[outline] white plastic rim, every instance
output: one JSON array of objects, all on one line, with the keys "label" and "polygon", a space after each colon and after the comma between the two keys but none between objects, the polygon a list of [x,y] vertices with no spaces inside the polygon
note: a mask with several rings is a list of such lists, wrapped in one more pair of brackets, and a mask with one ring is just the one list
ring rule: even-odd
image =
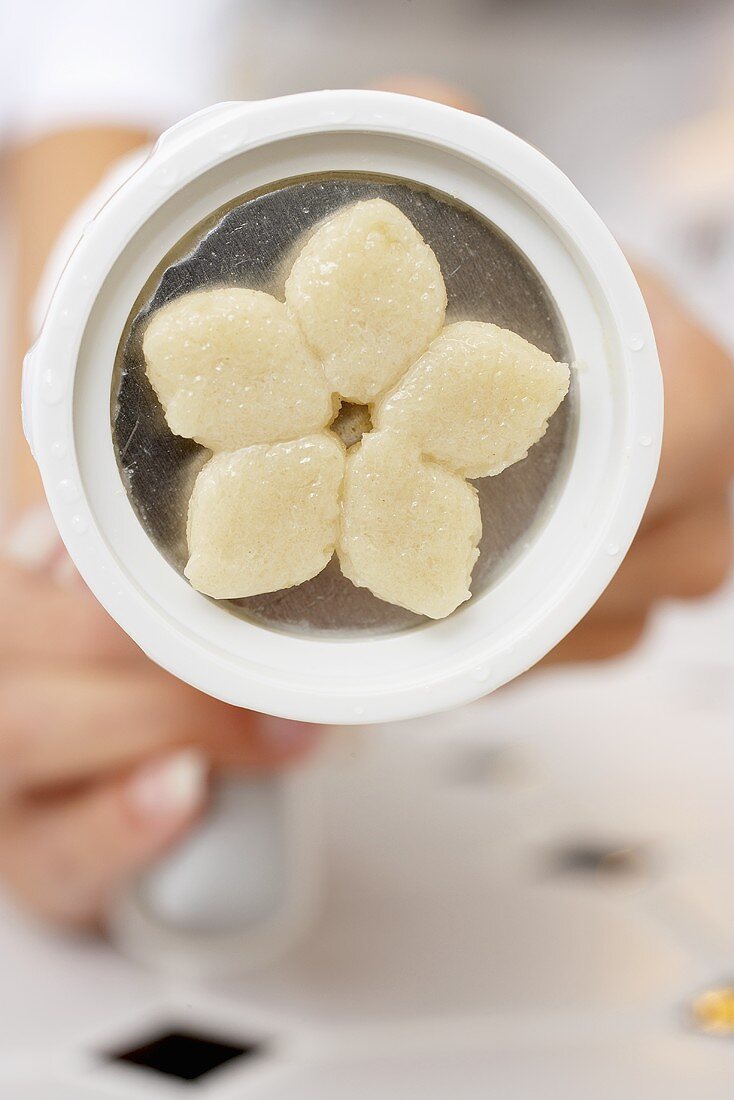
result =
[{"label": "white plastic rim", "polygon": [[[88,224],[56,288],[39,339],[27,358],[24,381],[24,423],[59,531],[84,579],[106,609],[153,660],[199,689],[230,703],[284,717],[320,723],[364,723],[414,717],[466,702],[501,686],[536,663],[576,625],[607,586],[635,535],[655,479],[662,436],[662,385],[653,334],[642,295],[622,252],[601,220],[564,175],[534,148],[486,119],[422,100],[382,92],[340,91],[311,93],[266,101],[217,105],[166,131],[149,157]],[[145,533],[126,495],[115,459],[110,424],[110,383],[116,350],[130,310],[150,274],[184,233],[219,206],[254,189],[306,173],[337,171],[370,172],[402,177],[451,194],[499,226],[527,256],[549,288],[563,319],[577,364],[578,430],[569,468],[554,505],[528,546],[496,584],[446,620],[391,636],[334,640],[291,635],[243,621],[197,593],[166,563]]]}]

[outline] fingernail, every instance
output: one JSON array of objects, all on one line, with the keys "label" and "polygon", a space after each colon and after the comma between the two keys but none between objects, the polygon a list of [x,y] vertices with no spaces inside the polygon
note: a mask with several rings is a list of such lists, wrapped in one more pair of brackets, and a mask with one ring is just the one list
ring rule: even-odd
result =
[{"label": "fingernail", "polygon": [[140,768],[128,783],[127,796],[131,810],[143,823],[158,823],[182,820],[192,815],[201,807],[206,793],[207,765],[204,756],[194,749],[187,749]]},{"label": "fingernail", "polygon": [[43,504],[29,510],[13,524],[0,541],[0,554],[5,560],[30,570],[39,570],[52,567],[64,550],[59,534],[48,508]]},{"label": "fingernail", "polygon": [[287,754],[309,746],[317,739],[320,727],[310,724],[282,719],[260,714],[258,718],[258,734],[263,743],[273,752]]}]

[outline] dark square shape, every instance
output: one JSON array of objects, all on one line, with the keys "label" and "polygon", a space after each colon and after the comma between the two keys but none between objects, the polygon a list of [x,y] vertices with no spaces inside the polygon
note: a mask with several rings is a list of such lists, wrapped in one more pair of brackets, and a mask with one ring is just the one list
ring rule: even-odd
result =
[{"label": "dark square shape", "polygon": [[647,868],[646,852],[640,847],[610,842],[589,841],[581,840],[558,847],[551,855],[550,863],[553,870],[559,874],[584,875],[600,875],[619,878],[642,874]]},{"label": "dark square shape", "polygon": [[136,1048],[110,1053],[109,1060],[115,1062],[125,1062],[186,1081],[195,1081],[236,1058],[248,1059],[259,1056],[264,1051],[264,1044],[258,1041],[248,1041],[236,1044],[211,1037],[182,1030],[162,1032]]}]

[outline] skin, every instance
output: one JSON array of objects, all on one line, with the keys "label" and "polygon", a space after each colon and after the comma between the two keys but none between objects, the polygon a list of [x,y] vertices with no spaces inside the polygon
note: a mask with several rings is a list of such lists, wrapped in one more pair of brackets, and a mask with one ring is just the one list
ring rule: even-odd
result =
[{"label": "skin", "polygon": [[668,288],[648,271],[636,270],[653,322],[665,384],[665,427],[659,474],[638,535],[612,583],[579,626],[549,655],[548,662],[604,659],[627,652],[641,637],[650,614],[660,601],[671,598],[687,600],[702,598],[716,591],[728,577],[734,552],[730,502],[731,481],[734,474],[734,365],[723,349],[694,320]]},{"label": "skin", "polygon": [[[62,587],[50,569],[30,571],[0,559],[0,777],[0,875],[25,904],[53,920],[78,926],[97,922],[122,883],[181,836],[203,809],[201,797],[185,807],[140,805],[139,787],[182,746],[196,746],[211,768],[258,770],[284,767],[306,754],[316,738],[313,728],[269,720],[211,700],[154,667],[109,618],[80,583]],[[648,272],[637,271],[655,326],[666,384],[666,431],[659,477],[641,530],[612,584],[587,617],[546,660],[550,662],[600,660],[627,652],[639,641],[651,612],[662,599],[695,599],[717,590],[729,571],[732,558],[732,532],[727,500],[734,468],[734,370],[724,351],[703,331],[661,282]],[[150,138],[134,130],[83,130],[54,135],[15,152],[8,166],[10,197],[22,245],[17,283],[18,351],[28,344],[23,318],[48,250],[71,210],[113,160]],[[13,416],[15,439],[14,508],[18,512],[40,498],[38,478]],[[382,85],[476,110],[469,96],[442,85],[405,78]]]},{"label": "skin", "polygon": [[[98,923],[120,884],[162,853],[188,829],[205,807],[205,790],[187,804],[166,798],[160,774],[183,748],[196,747],[210,770],[266,771],[290,766],[313,746],[318,731],[306,725],[277,721],[224,705],[188,687],[153,665],[98,605],[79,579],[62,584],[52,563],[32,571],[3,558],[0,534],[0,877],[24,904],[54,921],[79,927]],[[51,246],[77,205],[118,158],[150,142],[152,136],[135,130],[85,129],[56,133],[18,149],[8,158],[4,179],[19,241],[15,301],[16,363],[33,337],[27,329],[28,308]],[[10,521],[44,498],[38,473],[22,435],[19,415],[20,371],[14,369],[5,430],[11,438]],[[158,796],[151,807],[151,783]]]}]

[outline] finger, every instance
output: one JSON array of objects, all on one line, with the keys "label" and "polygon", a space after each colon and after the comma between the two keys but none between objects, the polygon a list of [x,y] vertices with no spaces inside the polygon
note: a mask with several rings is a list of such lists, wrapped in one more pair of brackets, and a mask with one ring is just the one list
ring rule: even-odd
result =
[{"label": "finger", "polygon": [[685,310],[677,299],[663,283],[646,271],[637,269],[637,273],[652,319],[663,373],[665,390],[665,425],[659,473],[647,514],[653,518],[679,508],[682,504],[724,490],[734,474],[734,367],[728,354]]},{"label": "finger", "polygon": [[20,901],[46,917],[71,924],[84,924],[100,920],[113,896],[127,878],[166,849],[197,818],[206,797],[206,768],[202,756],[190,750],[160,759],[123,778],[112,780],[77,795],[40,804],[32,800],[17,807],[0,822],[0,874]]},{"label": "finger", "polygon": [[628,618],[650,608],[656,601],[666,598],[693,599],[712,593],[725,581],[732,563],[732,527],[727,498],[717,497],[662,520],[639,534],[613,581],[592,610],[591,617],[597,620],[607,617]]},{"label": "finger", "polygon": [[135,660],[142,664],[147,660],[142,652],[103,609],[81,582],[73,587],[60,586],[49,573],[32,571],[4,560],[0,562],[0,604],[3,616],[3,629],[0,633],[0,660],[5,665],[30,658],[42,660],[88,660],[92,661]]},{"label": "finger", "polygon": [[596,623],[590,619],[584,620],[550,652],[541,664],[575,663],[607,660],[625,654],[636,646],[644,634],[646,623],[645,615],[639,615],[628,620],[610,620],[606,622]]},{"label": "finger", "polygon": [[6,794],[84,780],[115,770],[130,767],[150,756],[178,746],[196,744],[215,762],[248,769],[272,769],[295,759],[314,743],[316,728],[278,721],[220,703],[155,668],[104,668],[11,670],[0,675],[0,780]]}]

